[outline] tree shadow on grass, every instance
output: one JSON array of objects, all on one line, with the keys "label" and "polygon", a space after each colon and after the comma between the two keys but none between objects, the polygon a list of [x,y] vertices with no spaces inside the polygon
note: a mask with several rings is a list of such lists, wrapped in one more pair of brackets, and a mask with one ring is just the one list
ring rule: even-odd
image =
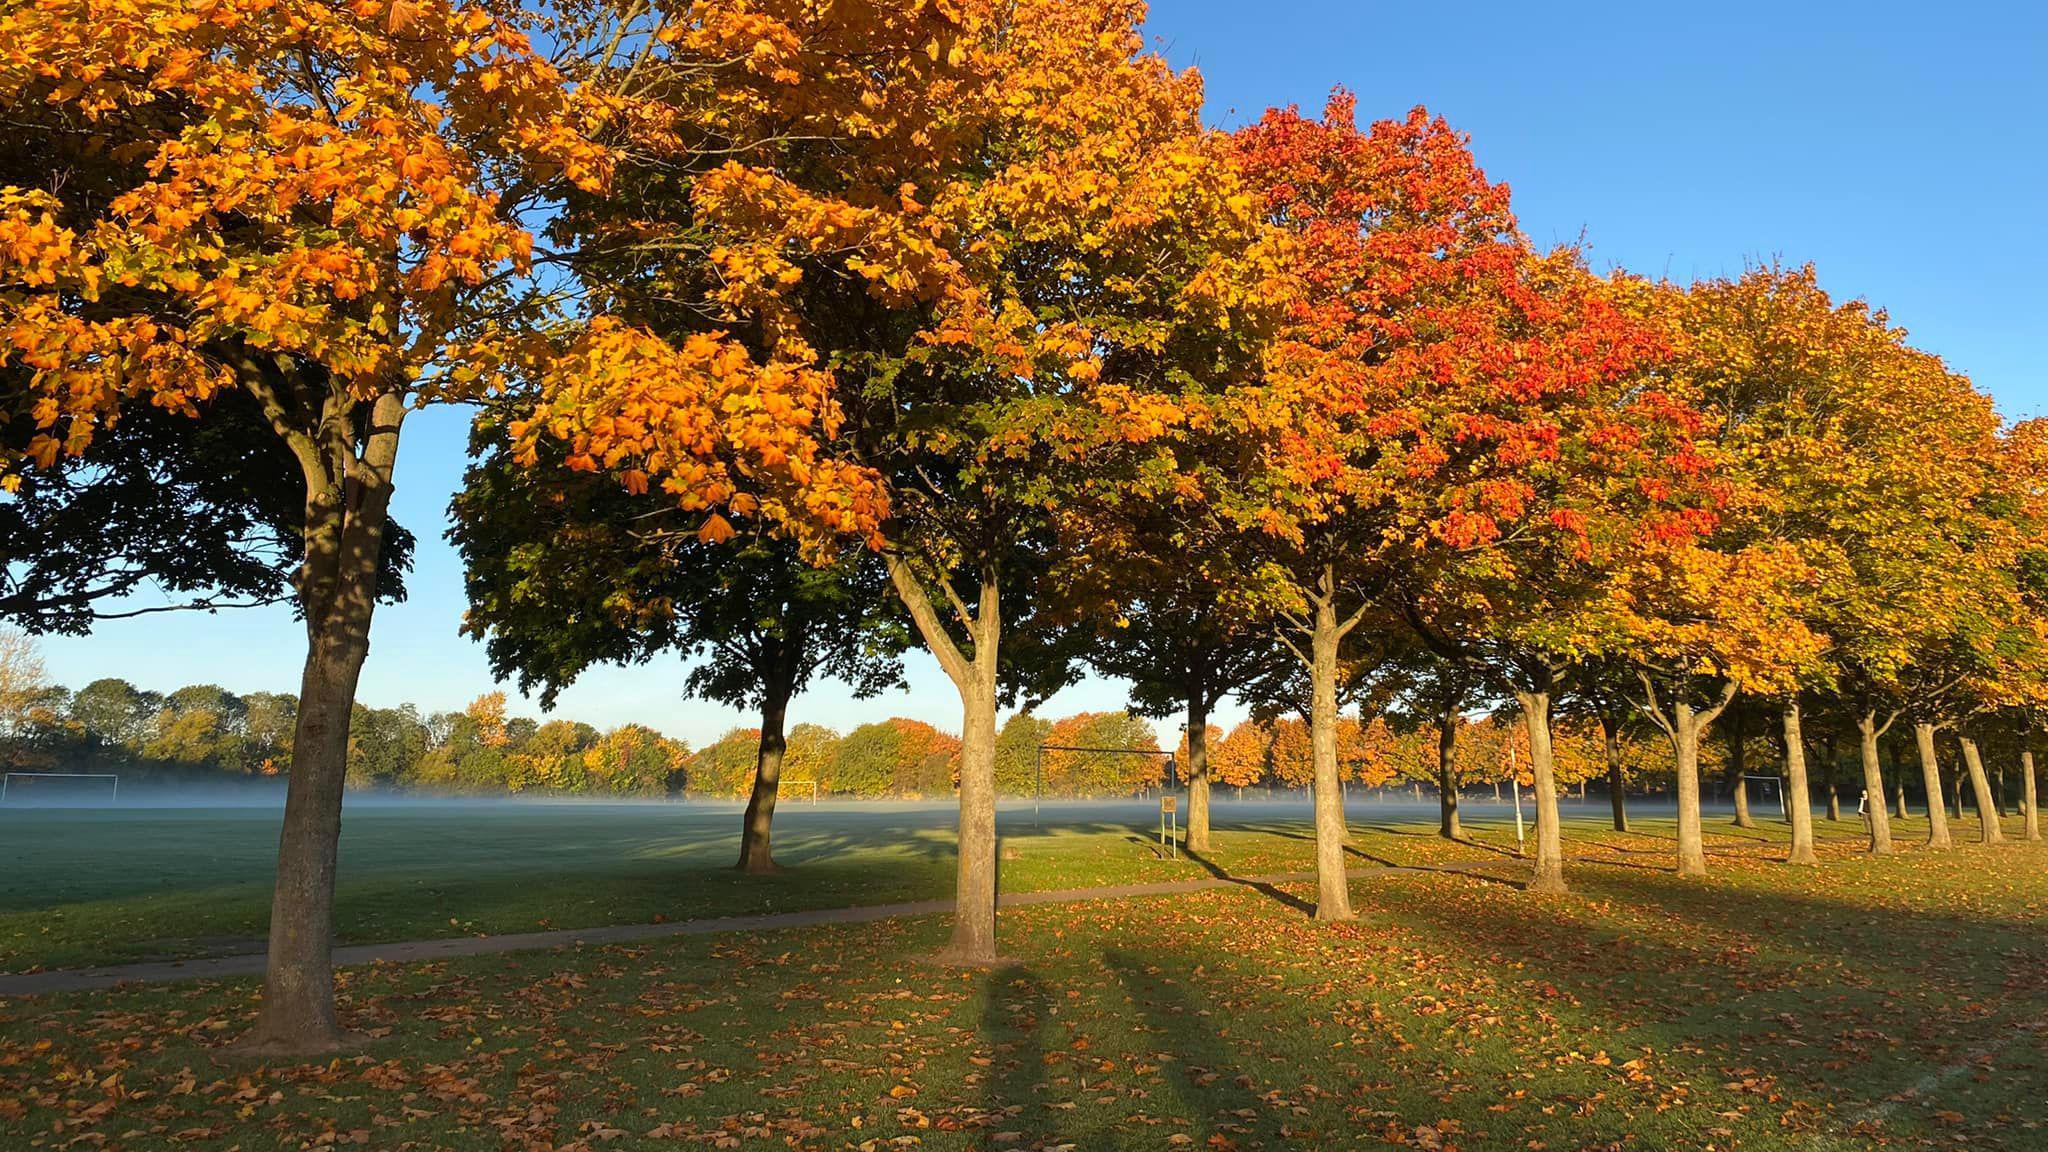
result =
[{"label": "tree shadow on grass", "polygon": [[[1855,1136],[1920,1136],[1939,1130],[1917,1088],[1931,1073],[1976,1059],[1980,1046],[2030,1042],[2026,1028],[2048,1019],[2048,956],[2037,921],[1847,902],[1830,896],[1601,871],[1573,876],[1576,893],[1595,902],[1561,904],[1539,918],[1503,902],[1411,900],[1400,913],[1426,921],[1428,932],[1471,963],[1512,965],[1557,991],[1623,1043],[1647,1043],[1661,1054],[1688,1051],[1715,1070],[1754,1072],[1774,1092],[1801,1102],[1800,1123]],[[1968,1084],[1955,1084],[1938,1106],[1986,1132],[1997,1128],[2003,1103],[1970,1104]],[[1641,910],[1618,926],[1596,910],[1603,907]]]},{"label": "tree shadow on grass", "polygon": [[1174,1057],[1161,1071],[1181,1105],[1180,1114],[1191,1123],[1194,1147],[1264,1147],[1266,1139],[1279,1140],[1278,1130],[1251,1132],[1253,1124],[1277,1127],[1277,1122],[1246,1119],[1251,1116],[1270,1117],[1272,1112],[1251,1089],[1251,1082],[1217,1034],[1216,1019],[1202,1013],[1182,982],[1137,954],[1113,947],[1104,951],[1101,959],[1145,1018],[1145,1032],[1159,1039],[1159,1050]]},{"label": "tree shadow on grass", "polygon": [[1275,902],[1305,914],[1313,914],[1313,905],[1280,889],[1274,885],[1260,880],[1235,876],[1208,856],[1191,850],[1184,850],[1185,857],[1195,862],[1215,878],[1251,889]]}]

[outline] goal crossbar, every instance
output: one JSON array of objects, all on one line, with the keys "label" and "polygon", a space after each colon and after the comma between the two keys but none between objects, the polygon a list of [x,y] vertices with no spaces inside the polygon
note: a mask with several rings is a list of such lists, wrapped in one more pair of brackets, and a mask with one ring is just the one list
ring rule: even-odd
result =
[{"label": "goal crossbar", "polygon": [[54,773],[19,771],[11,771],[0,775],[0,804],[5,804],[10,783],[17,778],[26,779],[105,780],[112,781],[109,797],[110,802],[117,800],[119,775],[110,773]]}]

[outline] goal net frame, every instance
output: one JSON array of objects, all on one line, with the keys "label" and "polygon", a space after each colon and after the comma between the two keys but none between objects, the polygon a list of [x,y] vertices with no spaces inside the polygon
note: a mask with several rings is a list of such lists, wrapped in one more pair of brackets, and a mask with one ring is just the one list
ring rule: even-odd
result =
[{"label": "goal net frame", "polygon": [[0,775],[0,805],[7,805],[9,786],[16,779],[108,780],[113,782],[107,800],[109,804],[118,803],[118,793],[119,773],[58,773],[23,771],[9,771]]},{"label": "goal net frame", "polygon": [[1780,804],[1781,816],[1789,819],[1789,805],[1785,790],[1785,781],[1781,776],[1754,774],[1745,774],[1740,778],[1745,787],[1753,785],[1768,785]]},{"label": "goal net frame", "polygon": [[[792,801],[815,804],[819,802],[821,793],[818,781],[813,779],[779,780],[777,787],[778,796]],[[807,794],[799,795],[789,791],[793,789],[805,790]]]}]

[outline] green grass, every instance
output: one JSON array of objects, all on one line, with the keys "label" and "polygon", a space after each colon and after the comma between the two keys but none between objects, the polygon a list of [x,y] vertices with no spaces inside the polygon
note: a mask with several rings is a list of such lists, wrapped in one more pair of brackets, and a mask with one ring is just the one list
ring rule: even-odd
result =
[{"label": "green grass", "polygon": [[[1715,836],[1712,877],[1688,882],[1669,875],[1669,839],[1570,827],[1572,895],[1535,898],[1498,879],[1445,873],[1371,873],[1353,883],[1359,922],[1319,926],[1269,895],[1238,888],[1171,897],[1033,907],[1004,913],[1001,934],[1013,967],[962,973],[919,962],[945,938],[941,917],[351,970],[343,975],[343,1018],[376,1039],[337,1063],[259,1068],[223,1050],[253,1017],[252,981],[41,997],[0,1005],[0,1148],[56,1147],[83,1138],[104,1149],[438,1148],[1093,1149],[1413,1147],[1477,1150],[2043,1148],[2048,1131],[2048,850],[2034,844],[1868,859],[1836,841],[1817,872],[1776,865],[1756,844],[1783,829]],[[1041,876],[1072,882],[1115,833],[1079,831],[1047,842]],[[1277,827],[1238,847],[1277,861],[1298,844]],[[1420,839],[1385,827],[1357,836],[1366,853]]]},{"label": "green grass", "polygon": [[[925,899],[950,895],[954,870],[953,814],[944,808],[840,810],[786,806],[779,818],[776,855],[788,871],[768,878],[737,876],[738,813],[731,810],[674,806],[488,805],[364,806],[345,815],[336,910],[339,939],[351,943],[542,930]],[[261,950],[268,919],[279,820],[275,810],[0,810],[0,972]],[[1118,821],[1074,820],[1070,812],[1048,806],[1042,827],[1026,811],[1004,813],[1004,889],[1032,891],[1205,876],[1195,861],[1158,859],[1151,842],[1156,830],[1127,807]],[[1247,875],[1313,867],[1304,824],[1266,820],[1258,805],[1235,808],[1220,830],[1215,859]],[[1438,859],[1447,849],[1480,859],[1489,854],[1439,845],[1417,824],[1373,837],[1387,856],[1405,863]]]},{"label": "green grass", "polygon": [[[357,943],[587,927],[936,898],[951,895],[954,867],[953,813],[944,808],[851,810],[786,805],[778,821],[777,854],[788,870],[774,877],[742,877],[730,869],[738,844],[736,811],[683,806],[365,805],[351,808],[344,821],[336,913],[340,941]],[[258,951],[267,928],[278,820],[275,810],[0,810],[0,972]],[[1130,805],[1114,812],[1048,807],[1041,826],[1025,810],[1004,812],[1002,887],[1020,892],[1203,877],[1211,872],[1198,862],[1158,858],[1153,818]],[[1470,827],[1483,846],[1447,845],[1423,808],[1353,806],[1355,863],[1424,864],[1498,862],[1513,843],[1511,822],[1500,808],[1474,812]],[[1312,869],[1311,833],[1299,806],[1222,805],[1211,866],[1242,876]],[[1717,851],[1782,842],[1784,829],[1773,821],[1745,834],[1713,819]],[[1603,804],[1565,809],[1580,850],[1598,852]],[[1662,867],[1671,847],[1652,838],[1630,852]],[[1821,836],[1844,845],[1856,840],[1858,825],[1821,823]],[[1668,838],[1669,821],[1651,818],[1639,826]],[[1898,834],[1911,842],[1924,826],[1908,820]]]}]

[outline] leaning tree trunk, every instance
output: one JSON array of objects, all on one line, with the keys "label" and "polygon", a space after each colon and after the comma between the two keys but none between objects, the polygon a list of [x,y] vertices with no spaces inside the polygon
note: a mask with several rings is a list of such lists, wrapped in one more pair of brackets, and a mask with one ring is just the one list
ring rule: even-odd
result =
[{"label": "leaning tree trunk", "polygon": [[964,623],[970,633],[971,653],[957,644],[910,564],[897,553],[884,554],[892,582],[924,641],[959,692],[963,711],[958,798],[959,810],[954,929],[949,946],[936,957],[942,963],[981,967],[999,963],[996,942],[997,847],[995,815],[995,759],[998,654],[1001,632],[999,575],[992,566],[983,569],[977,605]]},{"label": "leaning tree trunk", "polygon": [[1311,735],[1318,897],[1314,914],[1317,920],[1335,921],[1355,918],[1349,897],[1344,844],[1348,832],[1339,777],[1336,741],[1337,702],[1336,693],[1338,650],[1343,636],[1329,587],[1317,602],[1311,638]]},{"label": "leaning tree trunk", "polygon": [[1786,705],[1783,714],[1786,777],[1785,798],[1791,830],[1791,848],[1786,863],[1812,866],[1818,863],[1814,848],[1811,805],[1799,706],[1795,699]]},{"label": "leaning tree trunk", "polygon": [[1188,791],[1186,846],[1189,852],[1208,852],[1211,846],[1210,795],[1211,786],[1206,739],[1209,705],[1205,692],[1190,692],[1187,703],[1187,722],[1188,762],[1183,769]]},{"label": "leaning tree trunk", "polygon": [[1739,708],[1730,719],[1729,732],[1730,753],[1728,774],[1734,808],[1734,825],[1740,828],[1749,829],[1755,826],[1750,807],[1746,776],[1746,726],[1744,712]]},{"label": "leaning tree trunk", "polygon": [[265,983],[258,1018],[245,1046],[260,1053],[305,1054],[333,1051],[347,1040],[336,1016],[332,967],[333,903],[350,727],[361,668],[367,656],[399,433],[405,412],[402,396],[389,392],[375,401],[360,457],[337,462],[311,447],[299,457],[307,484],[304,553],[297,584],[308,636],[272,904]]},{"label": "leaning tree trunk", "polygon": [[1879,757],[1878,738],[1882,734],[1874,713],[1865,711],[1858,719],[1860,756],[1865,788],[1865,802],[1862,806],[1867,817],[1870,837],[1870,853],[1880,855],[1889,854],[1893,851],[1888,808],[1888,798]]},{"label": "leaning tree trunk", "polygon": [[793,677],[787,676],[782,669],[774,669],[764,679],[760,735],[757,746],[757,765],[749,800],[743,821],[740,855],[736,867],[742,873],[760,875],[778,871],[772,856],[771,829],[779,791],[780,772],[786,748],[785,730],[787,703],[792,691]]},{"label": "leaning tree trunk", "polygon": [[1627,817],[1623,761],[1620,740],[1620,723],[1611,717],[1602,716],[1600,721],[1602,725],[1607,785],[1609,793],[1613,827],[1615,831],[1626,833],[1629,829]]},{"label": "leaning tree trunk", "polygon": [[2023,791],[2021,805],[2024,824],[2023,839],[2030,841],[2038,841],[2042,839],[2039,823],[2036,773],[2034,755],[2030,748],[2023,748],[2020,759]]},{"label": "leaning tree trunk", "polygon": [[1440,801],[1440,835],[1445,839],[1460,840],[1464,837],[1460,816],[1456,764],[1457,731],[1458,715],[1455,710],[1448,710],[1438,721],[1438,782]]},{"label": "leaning tree trunk", "polygon": [[1786,706],[1786,817],[1792,824],[1792,855],[1786,856],[1786,863],[1822,863],[1812,853],[1812,795],[1806,791],[1806,743],[1800,734],[1800,718],[1797,700]]},{"label": "leaning tree trunk", "polygon": [[1560,818],[1554,776],[1554,762],[1550,723],[1550,695],[1548,691],[1518,690],[1516,694],[1523,713],[1530,742],[1532,780],[1536,812],[1536,856],[1528,891],[1559,894],[1567,890],[1562,867]]},{"label": "leaning tree trunk", "polygon": [[1673,743],[1677,806],[1677,873],[1682,876],[1705,876],[1706,870],[1703,841],[1698,753],[1702,727],[1691,704],[1676,701],[1673,706],[1670,734]]},{"label": "leaning tree trunk", "polygon": [[1979,749],[1973,738],[1962,736],[1960,742],[1980,820],[1980,843],[1991,844],[2003,843],[2004,837],[2000,827],[1990,784],[1983,766]]}]

